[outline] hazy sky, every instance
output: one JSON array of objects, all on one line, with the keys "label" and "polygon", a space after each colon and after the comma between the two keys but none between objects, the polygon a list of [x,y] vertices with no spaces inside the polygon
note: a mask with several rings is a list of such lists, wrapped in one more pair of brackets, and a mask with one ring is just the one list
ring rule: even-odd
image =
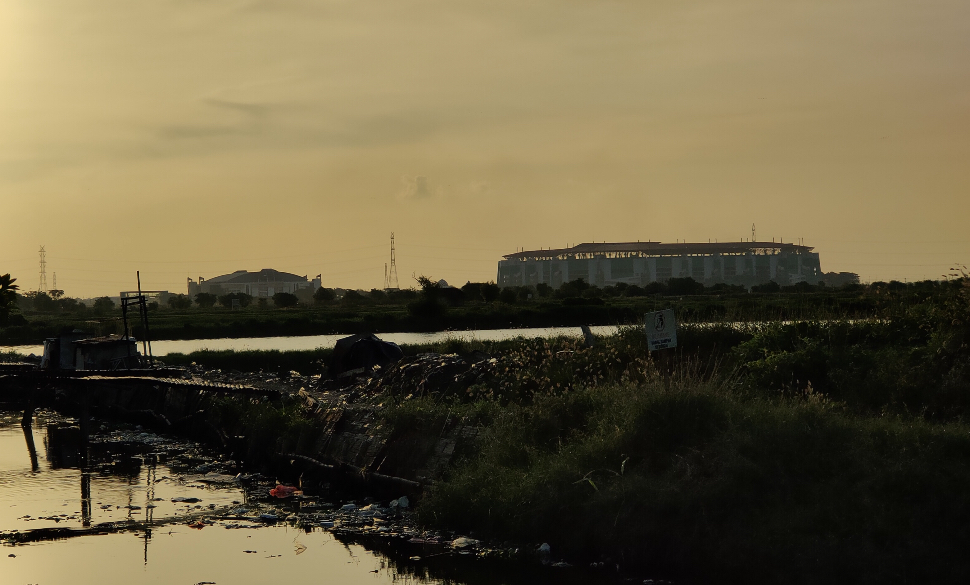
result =
[{"label": "hazy sky", "polygon": [[413,285],[412,272],[454,282],[495,279],[496,263],[505,252],[593,241],[719,241],[747,238],[754,222],[760,239],[803,240],[820,252],[823,271],[856,271],[866,280],[938,278],[956,263],[970,263],[970,2],[954,1],[555,1],[99,0],[4,0],[0,6],[0,273],[11,272],[26,290],[38,287],[38,247],[47,246],[48,283],[83,298],[131,289],[138,269],[145,288],[185,292],[185,279],[264,267],[324,277],[325,286],[382,287],[390,231],[396,233],[401,286]]}]

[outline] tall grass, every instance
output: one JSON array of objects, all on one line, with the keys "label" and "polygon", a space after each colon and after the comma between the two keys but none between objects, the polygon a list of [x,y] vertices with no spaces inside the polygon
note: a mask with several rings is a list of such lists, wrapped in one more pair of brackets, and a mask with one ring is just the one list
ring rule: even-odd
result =
[{"label": "tall grass", "polygon": [[746,396],[731,382],[677,376],[634,384],[614,384],[543,398],[528,406],[510,407],[494,419],[479,456],[470,458],[434,489],[420,508],[422,519],[434,525],[458,527],[491,535],[552,544],[554,550],[589,556],[611,555],[620,563],[639,562],[671,576],[732,582],[899,582],[970,574],[970,563],[959,551],[966,539],[970,505],[963,486],[970,480],[970,428],[961,424],[942,426],[903,417],[861,418],[845,413],[840,406],[815,396],[796,400]]}]

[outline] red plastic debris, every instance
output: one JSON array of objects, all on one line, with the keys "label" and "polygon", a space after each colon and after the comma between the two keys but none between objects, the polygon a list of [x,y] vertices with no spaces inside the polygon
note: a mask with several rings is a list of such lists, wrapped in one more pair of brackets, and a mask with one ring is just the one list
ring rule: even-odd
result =
[{"label": "red plastic debris", "polygon": [[278,484],[275,488],[271,489],[269,493],[272,496],[279,498],[284,498],[292,496],[300,491],[297,487]]}]

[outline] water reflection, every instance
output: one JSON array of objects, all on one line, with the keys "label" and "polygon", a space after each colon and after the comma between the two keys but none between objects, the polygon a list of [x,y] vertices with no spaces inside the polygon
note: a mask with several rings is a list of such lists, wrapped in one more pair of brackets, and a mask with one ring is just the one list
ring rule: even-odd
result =
[{"label": "water reflection", "polygon": [[[101,428],[88,437],[74,421],[41,411],[25,426],[18,415],[0,413],[0,542],[5,545],[0,556],[0,583],[66,583],[106,585],[140,583],[230,583],[244,585],[276,582],[374,584],[394,583],[476,585],[591,582],[581,575],[569,575],[535,567],[483,564],[473,558],[407,544],[408,538],[389,539],[375,528],[372,535],[336,535],[319,527],[282,522],[268,526],[219,511],[249,508],[259,513],[263,504],[232,483],[206,484],[202,480],[215,474],[216,461],[191,444],[133,430],[119,431]],[[59,538],[12,546],[11,532],[41,534],[46,530]],[[38,461],[34,433],[44,434],[45,458]],[[27,457],[23,456],[23,440],[28,444]],[[279,501],[269,505],[285,508]]]},{"label": "water reflection", "polygon": [[39,470],[39,463],[33,435],[32,425],[29,418],[22,422],[22,428],[26,442],[31,466],[31,471],[36,474]]}]

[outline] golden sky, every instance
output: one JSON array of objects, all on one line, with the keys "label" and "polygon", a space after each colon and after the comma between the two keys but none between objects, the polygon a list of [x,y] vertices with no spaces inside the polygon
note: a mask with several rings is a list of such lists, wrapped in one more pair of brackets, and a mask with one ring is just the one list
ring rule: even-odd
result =
[{"label": "golden sky", "polygon": [[48,283],[85,298],[130,289],[140,269],[144,288],[185,292],[185,279],[267,267],[324,278],[325,286],[382,287],[390,231],[396,233],[400,285],[413,285],[412,272],[462,283],[495,279],[496,263],[507,252],[593,241],[725,241],[748,237],[755,222],[759,240],[802,238],[820,253],[823,271],[856,271],[866,280],[939,278],[957,263],[970,263],[970,4],[964,0],[797,1],[535,0],[522,1],[134,0],[4,0],[0,5],[0,273],[11,272],[26,291],[38,287],[38,246],[46,245]]}]

